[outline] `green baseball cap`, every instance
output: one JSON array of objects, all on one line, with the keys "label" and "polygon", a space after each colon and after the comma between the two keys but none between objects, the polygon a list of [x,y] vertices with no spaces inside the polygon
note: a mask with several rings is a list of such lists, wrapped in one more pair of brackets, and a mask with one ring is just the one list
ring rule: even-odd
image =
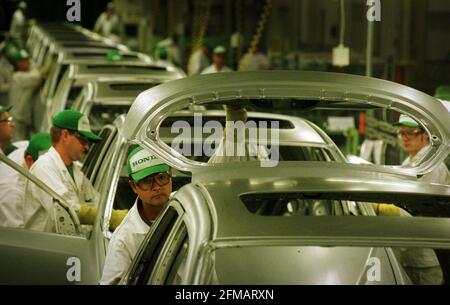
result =
[{"label": "green baseball cap", "polygon": [[12,108],[13,106],[12,105],[8,106],[4,106],[0,105],[0,115],[6,112],[9,112]]},{"label": "green baseball cap", "polygon": [[39,158],[40,154],[41,155],[49,150],[52,145],[51,141],[51,137],[49,133],[38,133],[34,135],[33,135],[29,142],[26,152],[32,156],[34,162],[35,161]]},{"label": "green baseball cap", "polygon": [[218,46],[213,50],[213,54],[216,55],[222,55],[226,53],[226,48],[223,46],[220,45]]},{"label": "green baseball cap", "polygon": [[417,128],[422,127],[417,122],[407,115],[401,114],[398,122],[393,124],[395,126],[402,126],[414,128]]},{"label": "green baseball cap", "polygon": [[115,50],[113,51],[108,52],[106,57],[108,61],[113,61],[113,62],[122,60],[123,56],[119,51]]},{"label": "green baseball cap", "polygon": [[29,55],[27,51],[22,49],[23,50],[17,50],[13,55],[12,53],[11,59],[15,62],[16,62],[23,59],[29,59]]},{"label": "green baseball cap", "polygon": [[439,98],[437,99],[448,100],[449,102],[450,98],[450,85],[445,85],[441,86],[440,86],[436,89],[434,97]]},{"label": "green baseball cap", "polygon": [[13,44],[9,43],[8,43],[4,45],[1,51],[2,51],[2,53],[6,54],[10,54],[11,50],[17,49],[16,48]]},{"label": "green baseball cap", "polygon": [[77,132],[93,142],[97,142],[101,140],[101,138],[93,133],[91,130],[89,121],[86,115],[73,109],[68,109],[70,110],[65,110],[57,114],[53,119],[53,126],[63,129],[67,129],[71,131]]},{"label": "green baseball cap", "polygon": [[127,161],[127,165],[128,175],[135,181],[141,180],[146,177],[156,173],[167,172],[170,168],[167,164],[163,163],[157,156],[153,155],[146,150],[141,147],[136,147],[129,155]]}]

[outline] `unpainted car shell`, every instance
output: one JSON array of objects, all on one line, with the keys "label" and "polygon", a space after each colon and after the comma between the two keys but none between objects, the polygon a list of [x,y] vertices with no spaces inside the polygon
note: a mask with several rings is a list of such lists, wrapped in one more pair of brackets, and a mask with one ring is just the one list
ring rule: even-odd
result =
[{"label": "unpainted car shell", "polygon": [[282,103],[289,99],[294,99],[299,103],[303,102],[305,109],[323,108],[334,109],[390,109],[409,115],[422,125],[430,135],[430,148],[422,159],[418,161],[416,166],[405,168],[383,166],[414,176],[419,177],[430,172],[445,160],[450,151],[450,131],[448,125],[450,114],[438,100],[426,94],[406,86],[384,80],[347,74],[297,71],[260,71],[256,72],[235,72],[196,76],[171,82],[148,90],[139,95],[128,114],[124,132],[127,138],[160,153],[162,159],[175,167],[188,171],[193,172],[212,165],[202,164],[180,156],[173,158],[170,148],[158,139],[158,126],[171,112],[193,105],[207,105],[213,103],[233,103],[237,100],[254,99],[264,100],[269,99]]}]

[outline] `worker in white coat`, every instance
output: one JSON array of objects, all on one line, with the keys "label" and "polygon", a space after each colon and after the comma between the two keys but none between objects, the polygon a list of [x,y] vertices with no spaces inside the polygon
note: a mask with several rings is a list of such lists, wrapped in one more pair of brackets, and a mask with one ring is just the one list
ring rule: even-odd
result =
[{"label": "worker in white coat", "polygon": [[8,43],[2,47],[0,57],[0,105],[5,105],[9,104],[8,97],[12,81],[14,70],[14,66],[10,61],[10,57],[11,53],[15,53],[16,48],[12,44]]},{"label": "worker in white coat", "polygon": [[0,154],[5,155],[6,155],[5,151],[7,147],[11,142],[15,128],[15,123],[12,117],[10,116],[9,111],[11,110],[12,106],[1,106],[0,104]]},{"label": "worker in white coat", "polygon": [[268,69],[270,64],[268,59],[266,55],[261,52],[260,51],[258,47],[256,47],[253,51],[248,53],[243,56],[239,64],[239,71],[255,71],[266,70]]},{"label": "worker in white coat", "polygon": [[[81,165],[78,161],[88,152],[91,142],[101,141],[100,137],[91,132],[89,121],[85,114],[73,110],[65,110],[54,117],[51,132],[52,147],[34,163],[30,170],[31,174],[40,179],[63,198],[66,202],[78,215],[82,224],[87,222],[83,218],[92,218],[95,214],[99,195],[90,182],[81,171]],[[55,232],[54,208],[52,198],[32,182],[27,182],[25,190],[24,223],[27,229],[50,232]]]},{"label": "worker in white coat", "polygon": [[[430,143],[429,136],[423,127],[411,118],[402,114],[400,117],[399,122],[393,125],[400,127],[397,132],[401,142],[403,150],[408,154],[407,158],[402,164],[402,166],[413,166],[415,162],[419,160],[428,150]],[[450,185],[450,173],[447,167],[443,162],[436,169],[420,178],[420,181],[424,182]]]},{"label": "worker in white coat", "polygon": [[[402,265],[409,276],[413,284],[430,285],[438,285],[443,284],[443,272],[438,259],[433,249],[425,248],[410,248],[400,251],[401,255]],[[402,114],[399,119],[398,123],[393,125],[400,127],[397,132],[404,150],[408,154],[408,158],[403,162],[402,166],[413,166],[416,161],[420,159],[429,147],[429,136],[425,129],[418,123],[410,117]],[[450,175],[446,165],[443,163],[431,172],[418,179],[422,182],[443,184],[446,185],[450,184]],[[401,216],[412,216],[406,211],[394,206],[390,206],[388,216],[397,214],[396,209],[402,211],[398,214]],[[383,207],[388,205],[379,205]]]},{"label": "worker in white coat", "polygon": [[199,74],[207,67],[210,65],[210,61],[207,55],[208,51],[208,49],[207,45],[203,43],[193,52],[189,59],[188,64],[188,76],[191,76]]},{"label": "worker in white coat", "polygon": [[134,257],[139,247],[153,222],[158,216],[169,200],[172,190],[172,182],[170,169],[168,165],[163,163],[160,159],[142,148],[138,147],[129,154],[127,161],[128,174],[130,179],[129,184],[138,197],[134,205],[121,224],[114,233],[108,247],[103,273],[100,283],[106,285],[117,284],[123,277],[129,268]]},{"label": "worker in white coat", "polygon": [[172,63],[177,66],[181,66],[182,63],[181,52],[178,42],[179,41],[178,36],[175,32],[174,34],[173,34],[169,37],[157,43],[156,47],[157,51],[156,57],[162,60],[166,60]]},{"label": "worker in white coat", "polygon": [[110,37],[111,35],[115,35],[111,38],[116,38],[115,36],[120,30],[120,21],[119,17],[116,13],[116,11],[114,3],[108,3],[106,12],[101,13],[99,17],[98,17],[94,26],[94,32],[98,33],[106,37]]},{"label": "worker in white coat", "polygon": [[26,2],[22,1],[20,2],[19,2],[18,6],[12,17],[10,28],[10,33],[12,36],[16,36],[20,37],[27,32],[27,20],[25,14],[25,10],[27,9],[27,5]]},{"label": "worker in white coat", "polygon": [[13,75],[9,96],[9,103],[15,106],[12,111],[12,115],[15,119],[16,123],[16,131],[14,136],[14,140],[17,141],[28,139],[31,127],[33,106],[31,102],[32,97],[42,80],[49,70],[50,65],[39,68],[32,68],[28,53],[24,50],[18,50],[12,57],[15,67],[15,71]]},{"label": "worker in white coat", "polygon": [[217,46],[213,51],[213,57],[212,55],[213,63],[202,71],[201,74],[208,74],[222,72],[232,72],[233,70],[225,65],[225,62],[226,48],[222,46]]},{"label": "worker in white coat", "polygon": [[[3,163],[0,163],[0,170],[1,174],[0,179],[0,227],[23,227],[23,209],[25,186],[27,178],[14,169]],[[28,146],[24,148],[19,148],[7,156],[12,160],[24,168],[28,170],[39,157],[40,155],[46,153],[51,146],[51,139],[49,133],[38,133],[33,136],[29,142]]]}]

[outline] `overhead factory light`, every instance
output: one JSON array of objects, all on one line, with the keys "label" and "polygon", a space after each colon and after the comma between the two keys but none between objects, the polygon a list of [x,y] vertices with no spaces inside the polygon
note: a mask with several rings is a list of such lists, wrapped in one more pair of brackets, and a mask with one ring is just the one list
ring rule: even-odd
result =
[{"label": "overhead factory light", "polygon": [[332,62],[333,66],[344,67],[344,66],[348,66],[350,63],[350,49],[344,45],[345,31],[345,21],[346,23],[345,15],[345,11],[344,0],[340,0],[340,8],[341,12],[340,17],[340,39],[339,44],[337,47],[333,48],[332,55]]}]

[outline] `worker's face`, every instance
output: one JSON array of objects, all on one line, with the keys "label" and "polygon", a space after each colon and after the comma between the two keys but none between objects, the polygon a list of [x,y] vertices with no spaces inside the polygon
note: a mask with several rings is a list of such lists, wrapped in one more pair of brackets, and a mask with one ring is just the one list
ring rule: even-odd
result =
[{"label": "worker's face", "polygon": [[65,141],[65,147],[69,156],[72,161],[79,161],[88,152],[90,147],[90,143],[87,138],[76,132],[70,132],[67,130],[63,130]]},{"label": "worker's face", "polygon": [[137,182],[133,181],[130,181],[130,184],[133,190],[141,200],[143,204],[150,205],[156,207],[163,207],[168,202],[170,195],[172,191],[172,179],[170,173],[157,173],[149,176]]},{"label": "worker's face", "polygon": [[16,65],[17,71],[26,72],[28,72],[30,69],[30,61],[27,59],[22,59],[18,61],[17,60]]},{"label": "worker's face", "polygon": [[214,64],[218,66],[222,66],[224,64],[224,60],[225,58],[223,54],[217,54],[213,55],[213,60]]},{"label": "worker's face", "polygon": [[405,152],[414,154],[421,150],[423,147],[427,146],[429,142],[429,138],[428,134],[419,128],[415,128],[411,127],[401,126],[398,131],[398,135],[401,141],[402,146]]},{"label": "worker's face", "polygon": [[12,140],[15,124],[11,117],[10,117],[8,112],[3,112],[5,113],[0,114],[0,144],[4,144],[9,142]]}]

